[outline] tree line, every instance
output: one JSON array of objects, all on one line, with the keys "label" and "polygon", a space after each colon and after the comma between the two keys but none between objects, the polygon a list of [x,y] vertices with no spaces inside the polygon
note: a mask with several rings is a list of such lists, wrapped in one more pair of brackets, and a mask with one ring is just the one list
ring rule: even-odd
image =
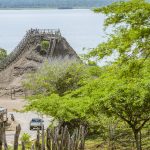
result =
[{"label": "tree line", "polygon": [[107,5],[113,2],[117,1],[119,0],[107,0],[109,1],[103,0],[75,0],[77,1],[71,0],[41,0],[43,1],[39,0],[12,0],[14,1],[10,0],[0,0],[0,8],[30,8],[46,7],[49,8],[47,7],[54,8],[84,8],[97,7]]}]

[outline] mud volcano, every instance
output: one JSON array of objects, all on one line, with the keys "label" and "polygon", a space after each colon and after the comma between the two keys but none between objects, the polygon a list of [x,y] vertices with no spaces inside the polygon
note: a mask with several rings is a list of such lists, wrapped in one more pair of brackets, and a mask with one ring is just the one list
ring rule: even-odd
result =
[{"label": "mud volcano", "polygon": [[[0,96],[10,96],[12,92],[12,90],[19,94],[19,95],[23,95],[24,91],[22,87],[22,81],[24,77],[25,74],[31,72],[36,71],[42,64],[46,60],[52,58],[58,57],[62,57],[62,58],[66,56],[71,57],[78,57],[76,53],[66,40],[65,38],[61,36],[61,34],[59,30],[54,30],[46,29],[48,30],[42,29],[44,30],[38,29],[32,29],[28,31],[24,37],[12,53],[9,54],[7,58],[0,62]],[[46,51],[43,51],[42,48],[41,43],[46,40],[48,44],[49,43],[48,47]]]}]

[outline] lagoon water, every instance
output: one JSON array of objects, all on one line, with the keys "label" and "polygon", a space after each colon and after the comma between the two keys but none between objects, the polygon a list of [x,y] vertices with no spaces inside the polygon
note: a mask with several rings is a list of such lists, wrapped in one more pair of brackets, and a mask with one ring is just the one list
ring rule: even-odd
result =
[{"label": "lagoon water", "polygon": [[84,9],[70,9],[64,10],[58,9],[42,9],[32,10],[28,9],[30,10],[0,10],[0,47],[7,49],[9,53],[11,52],[23,37],[25,34],[26,30],[31,29],[29,28],[53,29],[58,28],[61,30],[62,34],[76,51],[79,54],[84,53],[82,48],[93,48],[97,46],[100,42],[104,40],[103,36],[104,34],[103,29],[103,25],[105,16],[101,14],[96,14],[91,11],[92,10]]}]

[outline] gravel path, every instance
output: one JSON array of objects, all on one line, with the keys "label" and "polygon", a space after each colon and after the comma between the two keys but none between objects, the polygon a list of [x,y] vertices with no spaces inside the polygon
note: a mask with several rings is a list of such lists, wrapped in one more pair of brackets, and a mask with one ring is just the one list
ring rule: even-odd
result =
[{"label": "gravel path", "polygon": [[[44,127],[46,128],[50,125],[52,118],[51,118],[44,116],[42,117],[35,113],[31,112],[25,113],[21,113],[11,112],[8,114],[13,114],[15,118],[15,121],[19,124],[21,125],[21,133],[20,137],[21,137],[23,133],[27,133],[31,136],[31,140],[35,139],[36,137],[36,132],[37,134],[36,130],[30,130],[29,127],[30,122],[32,118],[42,118],[44,121]],[[14,138],[14,136],[15,132],[13,131],[6,131],[6,137],[7,141],[9,144],[13,144]]]},{"label": "gravel path", "polygon": [[[31,137],[31,139],[35,139],[36,137],[36,132],[37,134],[36,130],[30,130],[29,128],[29,124],[32,118],[42,118],[44,121],[44,127],[47,128],[50,124],[52,120],[52,118],[45,116],[41,116],[36,113],[32,112],[22,113],[16,112],[13,110],[21,110],[26,103],[23,99],[9,100],[11,99],[5,98],[0,98],[0,106],[6,108],[7,108],[8,112],[8,117],[10,117],[10,114],[13,114],[15,118],[15,122],[16,122],[21,125],[21,133],[20,138],[23,133],[28,133]],[[6,131],[6,137],[8,144],[13,144],[15,131]],[[15,124],[16,126],[16,123]]]}]

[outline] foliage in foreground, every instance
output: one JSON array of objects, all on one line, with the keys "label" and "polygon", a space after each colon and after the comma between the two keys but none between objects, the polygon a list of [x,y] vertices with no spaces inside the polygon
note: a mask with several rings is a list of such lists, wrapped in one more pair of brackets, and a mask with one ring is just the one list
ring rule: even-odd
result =
[{"label": "foliage in foreground", "polygon": [[104,24],[104,28],[113,27],[113,33],[108,35],[108,41],[102,43],[98,45],[98,47],[91,51],[88,55],[90,57],[96,57],[97,59],[101,59],[107,56],[111,56],[113,53],[117,53],[119,57],[117,58],[122,60],[123,61],[127,61],[132,57],[134,57],[141,56],[146,58],[150,56],[149,52],[150,48],[149,42],[150,40],[150,23],[149,19],[150,13],[150,3],[145,1],[146,0],[130,0],[126,2],[122,2],[114,3],[106,7],[98,8],[94,10],[97,13],[101,13],[107,16],[107,17]]},{"label": "foliage in foreground", "polygon": [[21,136],[21,140],[20,138],[21,142],[23,142],[27,149],[30,149],[32,144],[31,140],[31,136],[27,133],[25,133]]},{"label": "foliage in foreground", "polygon": [[[58,94],[54,94],[47,97],[43,96],[40,96],[30,101],[29,109],[33,109],[48,115],[50,115],[59,120],[63,122],[64,121],[69,123],[73,127],[82,124],[91,128],[89,129],[91,130],[97,129],[97,131],[103,132],[108,130],[107,126],[111,124],[109,120],[112,120],[112,116],[119,118],[122,127],[125,121],[126,122],[126,126],[132,137],[132,132],[128,129],[131,128],[134,134],[139,133],[144,126],[149,120],[150,109],[150,105],[149,101],[150,97],[149,90],[150,92],[150,77],[149,79],[150,70],[148,66],[150,65],[150,61],[146,61],[139,73],[135,74],[137,69],[136,66],[132,66],[126,64],[121,66],[115,65],[108,67],[104,68],[102,73],[100,77],[96,79],[82,87],[64,96],[59,96]],[[142,60],[137,61],[133,60],[137,63],[134,64],[140,63]],[[113,124],[116,124],[117,120],[116,118]],[[98,126],[96,129],[96,125]]]},{"label": "foliage in foreground", "polygon": [[[129,0],[131,1],[115,3],[107,7],[97,9],[94,11],[106,14],[107,18],[105,22],[105,27],[111,26],[115,26],[114,34],[110,34],[108,41],[101,44],[95,49],[88,54],[89,59],[95,57],[100,60],[105,57],[109,56],[116,52],[119,55],[115,62],[101,68],[99,75],[98,75],[90,81],[90,77],[83,80],[85,77],[73,81],[76,85],[82,81],[87,81],[68,92],[68,88],[63,94],[56,92],[49,93],[49,95],[45,97],[43,94],[32,99],[29,104],[28,109],[33,109],[52,116],[62,122],[64,121],[75,125],[82,124],[94,131],[94,129],[104,132],[103,138],[104,142],[108,138],[111,142],[112,149],[119,145],[114,144],[114,135],[116,135],[116,131],[123,134],[121,136],[117,137],[115,141],[122,139],[127,136],[127,140],[126,143],[131,143],[135,141],[137,150],[141,150],[144,145],[145,150],[150,148],[150,144],[147,138],[149,135],[150,109],[150,57],[150,49],[149,45],[150,35],[149,33],[150,29],[149,15],[150,17],[150,4],[142,0]],[[63,88],[62,84],[68,77],[63,80],[59,80],[60,87]],[[121,146],[126,147],[122,141]],[[71,86],[75,84],[68,84],[64,85]],[[126,131],[122,130],[127,127]],[[142,134],[142,141],[140,140]],[[119,128],[123,129],[118,131]],[[74,79],[74,76],[70,77]]]}]

